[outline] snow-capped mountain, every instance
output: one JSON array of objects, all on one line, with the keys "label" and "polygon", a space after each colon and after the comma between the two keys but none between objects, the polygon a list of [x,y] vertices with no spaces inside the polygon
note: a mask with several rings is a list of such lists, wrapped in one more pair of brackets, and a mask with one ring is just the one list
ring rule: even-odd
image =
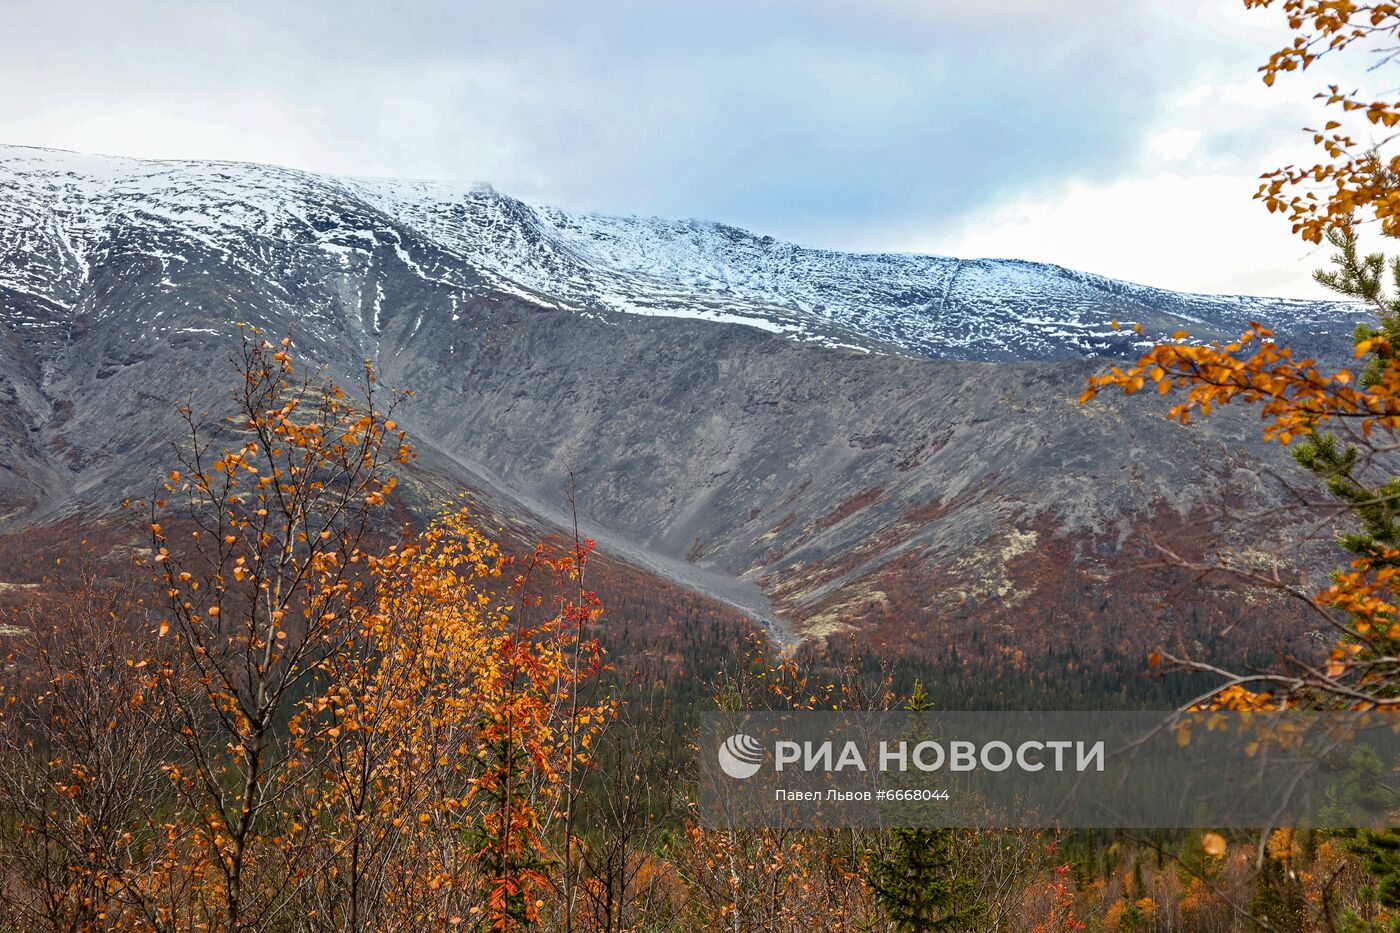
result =
[{"label": "snow-capped mountain", "polygon": [[[497,516],[526,530],[571,525],[571,504],[606,554],[783,626],[820,637],[854,629],[935,656],[969,629],[995,651],[1020,651],[1031,635],[1080,664],[1084,646],[1150,636],[1149,622],[1178,623],[1177,610],[1147,600],[1139,571],[1145,541],[1166,538],[1183,553],[1199,554],[1219,502],[1276,505],[1265,475],[1287,468],[1287,455],[1231,410],[1185,427],[1164,419],[1161,400],[1119,397],[1078,405],[1084,379],[1106,365],[1091,355],[1134,353],[1133,333],[1108,329],[1107,321],[1142,322],[1149,335],[1184,327],[1200,337],[1231,336],[1257,317],[1299,342],[1344,347],[1353,311],[1335,304],[1179,295],[1028,262],[835,253],[798,247],[716,224],[582,215],[526,204],[484,187],[334,178],[250,164],[140,161],[0,146],[0,535],[108,512],[123,495],[144,495],[169,466],[169,445],[188,429],[178,411],[193,394],[215,419],[230,384],[234,321],[292,334],[295,351],[349,386],[372,358],[386,384],[416,391],[397,416],[420,454],[399,490],[411,513],[468,489]],[[1211,591],[1200,602],[1201,632],[1222,608]]]},{"label": "snow-capped mountain", "polygon": [[[406,275],[444,296],[452,309],[482,293],[513,295],[538,305],[592,314],[636,314],[739,323],[821,344],[961,360],[1056,359],[1078,356],[1131,354],[1138,346],[1130,333],[1111,330],[1109,321],[1142,322],[1148,338],[1184,328],[1203,338],[1235,336],[1252,319],[1301,339],[1346,332],[1337,319],[1355,316],[1349,307],[1334,303],[1174,293],[1032,262],[890,254],[857,254],[807,248],[716,223],[585,214],[528,204],[481,185],[342,178],[245,163],[136,160],[4,145],[0,150],[0,309],[16,327],[67,326],[82,315],[136,314],[215,268],[244,279],[315,335],[325,337],[339,315],[312,286],[336,266],[369,285],[353,297],[365,334],[377,334],[400,299],[384,290],[386,275]],[[148,293],[113,303],[91,289],[93,263],[117,261],[144,269],[158,263],[160,276],[139,283]],[[148,333],[169,326],[153,318],[141,322]]]}]

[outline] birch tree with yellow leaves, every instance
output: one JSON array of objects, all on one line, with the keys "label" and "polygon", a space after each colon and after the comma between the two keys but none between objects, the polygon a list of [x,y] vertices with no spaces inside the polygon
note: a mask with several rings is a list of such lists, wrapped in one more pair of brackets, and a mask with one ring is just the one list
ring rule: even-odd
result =
[{"label": "birch tree with yellow leaves", "polygon": [[355,639],[357,607],[364,598],[371,566],[365,549],[374,531],[373,516],[395,484],[390,465],[406,463],[412,454],[391,416],[402,395],[383,390],[368,362],[356,399],[317,375],[298,376],[291,358],[290,337],[275,345],[248,327],[235,360],[240,382],[233,393],[233,415],[213,427],[186,406],[188,437],[160,493],[149,503],[151,546],[166,602],[153,637],[174,641],[160,669],[164,720],[181,753],[164,767],[178,798],[168,831],[183,838],[185,871],[202,895],[194,899],[185,922],[232,933],[263,928],[293,900],[313,869],[297,835],[286,832],[290,790],[317,784],[319,746],[292,740],[286,727],[325,673],[327,663]]}]

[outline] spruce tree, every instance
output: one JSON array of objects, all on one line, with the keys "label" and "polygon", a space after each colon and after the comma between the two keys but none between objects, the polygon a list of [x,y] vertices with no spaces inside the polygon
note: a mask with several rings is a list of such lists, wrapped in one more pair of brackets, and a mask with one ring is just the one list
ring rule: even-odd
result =
[{"label": "spruce tree", "polygon": [[[1306,438],[1293,450],[1294,459],[1325,482],[1329,493],[1347,507],[1360,526],[1340,538],[1341,547],[1382,567],[1400,567],[1392,553],[1400,547],[1400,477],[1392,476],[1379,483],[1359,478],[1363,457],[1354,445],[1343,446],[1332,433],[1316,433]],[[1359,324],[1353,338],[1357,344],[1382,341],[1366,354],[1367,364],[1361,375],[1362,385],[1374,385],[1381,379],[1400,345],[1400,257],[1387,258],[1383,253],[1360,255],[1356,232],[1349,226],[1328,230],[1327,239],[1337,251],[1331,260],[1336,270],[1316,272],[1317,282],[1347,297],[1367,303],[1376,313],[1377,325]],[[1390,912],[1400,912],[1400,831],[1389,828],[1346,833],[1348,849],[1362,858],[1372,883],[1361,891],[1368,900]],[[1383,927],[1347,909],[1338,927],[1342,931],[1385,929],[1400,933],[1400,915],[1386,921]],[[1394,654],[1400,640],[1386,639],[1379,644],[1362,644],[1358,659],[1374,663]],[[1390,698],[1400,693],[1393,664],[1377,667],[1386,679],[1379,693]],[[1369,787],[1352,787],[1349,793],[1374,795],[1386,787],[1376,766],[1375,783]],[[1355,775],[1364,775],[1368,769],[1354,768]]]},{"label": "spruce tree", "polygon": [[1249,904],[1249,912],[1256,922],[1253,929],[1275,931],[1279,933],[1300,933],[1310,928],[1310,917],[1302,885],[1289,872],[1287,866],[1281,861],[1270,859],[1265,862],[1256,882]]},{"label": "spruce tree", "polygon": [[[1349,834],[1348,849],[1361,858],[1370,882],[1357,890],[1363,902],[1362,910],[1346,909],[1335,928],[1343,933],[1376,933],[1380,931],[1400,932],[1400,834],[1391,828],[1377,831],[1363,830]],[[1386,912],[1387,919],[1377,920],[1371,916],[1377,907]]]},{"label": "spruce tree", "polygon": [[[884,913],[900,933],[927,933],[973,929],[975,920],[986,908],[975,895],[973,881],[959,872],[959,859],[955,851],[953,831],[945,828],[903,827],[891,830],[884,851],[867,850],[864,861],[864,878]],[[916,683],[905,708],[911,712],[927,711],[932,707],[921,683]]]}]

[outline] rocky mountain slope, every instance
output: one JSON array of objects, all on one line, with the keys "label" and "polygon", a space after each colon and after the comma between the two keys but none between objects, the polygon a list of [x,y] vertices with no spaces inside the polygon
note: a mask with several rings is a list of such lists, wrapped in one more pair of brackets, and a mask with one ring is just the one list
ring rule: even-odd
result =
[{"label": "rocky mountain slope", "polygon": [[1033,625],[1063,653],[1083,638],[1136,644],[1147,628],[1191,617],[1203,633],[1226,603],[1206,592],[1188,609],[1134,598],[1149,589],[1140,570],[1149,526],[1185,550],[1207,546],[1212,502],[1267,503],[1274,493],[1260,471],[1279,460],[1235,417],[1184,428],[1164,421],[1153,403],[1112,399],[1081,409],[1074,398],[1101,355],[1131,355],[1135,338],[1107,321],[1142,322],[1148,337],[1184,327],[1203,337],[1232,335],[1259,318],[1295,341],[1327,351],[1344,346],[1354,310],[1334,304],[1176,294],[1027,262],[835,253],[806,249],[715,224],[581,215],[528,205],[485,188],[344,179],[235,163],[148,162],[0,147],[0,520],[13,530],[104,507],[148,483],[178,431],[173,412],[193,388],[213,407],[236,320],[295,335],[296,348],[344,379],[373,357],[388,381],[418,392],[403,418],[423,452],[416,489],[423,501],[465,485],[491,500],[494,510],[544,524],[561,518],[567,474],[574,472],[585,525],[615,556],[733,603],[779,628],[824,636],[846,631],[936,654],[973,624],[992,633],[990,651],[1014,651]]}]

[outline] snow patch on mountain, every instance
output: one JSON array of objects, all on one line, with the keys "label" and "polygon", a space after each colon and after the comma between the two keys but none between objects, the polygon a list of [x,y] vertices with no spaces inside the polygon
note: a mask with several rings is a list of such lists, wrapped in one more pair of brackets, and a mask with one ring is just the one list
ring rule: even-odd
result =
[{"label": "snow patch on mountain", "polygon": [[[447,290],[453,301],[484,288],[547,307],[590,313],[684,317],[751,326],[822,344],[959,359],[1044,359],[1133,352],[1141,340],[1110,328],[1109,320],[1141,321],[1151,337],[1183,327],[1207,337],[1234,335],[1252,318],[1269,322],[1284,333],[1328,330],[1358,315],[1354,307],[1336,303],[1173,293],[1038,263],[916,255],[845,253],[799,246],[718,223],[577,213],[521,202],[485,185],[333,177],[262,165],[225,162],[149,161],[0,145],[0,288],[35,299],[14,326],[40,326],[42,314],[105,315],[111,309],[89,285],[92,267],[117,261],[159,264],[154,290],[179,291],[184,273],[213,264],[266,283],[275,291],[294,272],[328,259],[343,270],[372,270],[372,257],[382,250],[426,284]],[[379,284],[368,298],[366,329],[377,334],[384,308],[396,299]],[[421,244],[431,244],[435,259],[424,259]]]}]

